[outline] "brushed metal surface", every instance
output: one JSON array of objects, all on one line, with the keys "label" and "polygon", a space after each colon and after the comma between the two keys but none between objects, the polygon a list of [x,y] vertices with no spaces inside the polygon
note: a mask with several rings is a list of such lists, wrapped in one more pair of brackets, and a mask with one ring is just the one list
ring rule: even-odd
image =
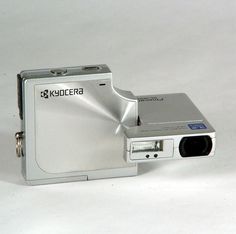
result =
[{"label": "brushed metal surface", "polygon": [[[137,107],[137,102],[136,98],[131,99],[132,95],[128,92],[120,92],[112,87],[111,79],[105,79],[103,80],[88,80],[73,82],[56,83],[35,85],[35,130],[36,160],[40,168],[47,173],[61,173],[77,171],[84,171],[125,167],[132,167],[133,165],[127,164],[123,158],[124,149],[123,130],[136,125]],[[46,98],[41,97],[41,93],[45,90],[73,89],[76,88],[83,88],[83,95],[63,96]]]}]

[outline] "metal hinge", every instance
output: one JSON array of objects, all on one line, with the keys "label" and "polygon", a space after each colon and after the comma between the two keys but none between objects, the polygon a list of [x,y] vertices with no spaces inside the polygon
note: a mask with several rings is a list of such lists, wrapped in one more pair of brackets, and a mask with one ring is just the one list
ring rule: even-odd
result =
[{"label": "metal hinge", "polygon": [[16,153],[17,157],[22,157],[24,156],[23,147],[24,132],[18,132],[15,134],[16,142]]}]

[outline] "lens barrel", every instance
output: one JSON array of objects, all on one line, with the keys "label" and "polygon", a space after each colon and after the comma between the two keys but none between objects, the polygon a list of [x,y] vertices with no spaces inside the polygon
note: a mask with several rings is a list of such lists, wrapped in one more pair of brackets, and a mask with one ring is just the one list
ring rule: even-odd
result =
[{"label": "lens barrel", "polygon": [[180,155],[183,157],[206,156],[211,152],[212,148],[212,141],[210,137],[208,136],[194,136],[192,137],[185,137],[180,141],[179,148]]}]

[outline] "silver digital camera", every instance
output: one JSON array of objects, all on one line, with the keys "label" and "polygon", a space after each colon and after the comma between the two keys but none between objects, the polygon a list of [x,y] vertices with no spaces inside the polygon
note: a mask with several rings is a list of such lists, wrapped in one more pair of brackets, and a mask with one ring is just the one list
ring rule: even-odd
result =
[{"label": "silver digital camera", "polygon": [[185,94],[176,94],[135,96],[129,91],[125,91],[114,87],[112,81],[112,73],[106,65],[68,67],[53,69],[43,69],[22,71],[17,77],[18,87],[18,103],[21,122],[21,130],[16,135],[16,152],[22,161],[22,173],[27,183],[31,185],[117,177],[137,175],[137,163],[168,159],[202,156],[213,156],[215,149],[215,131]]}]

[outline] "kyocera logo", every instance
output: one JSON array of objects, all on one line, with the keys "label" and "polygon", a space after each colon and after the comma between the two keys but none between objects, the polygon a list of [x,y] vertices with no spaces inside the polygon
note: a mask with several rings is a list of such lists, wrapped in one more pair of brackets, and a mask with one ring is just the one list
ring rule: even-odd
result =
[{"label": "kyocera logo", "polygon": [[41,92],[41,97],[47,99],[51,97],[69,96],[78,95],[82,95],[83,93],[83,88],[75,88],[73,89],[66,89],[54,90],[50,90],[46,89],[42,91]]}]

